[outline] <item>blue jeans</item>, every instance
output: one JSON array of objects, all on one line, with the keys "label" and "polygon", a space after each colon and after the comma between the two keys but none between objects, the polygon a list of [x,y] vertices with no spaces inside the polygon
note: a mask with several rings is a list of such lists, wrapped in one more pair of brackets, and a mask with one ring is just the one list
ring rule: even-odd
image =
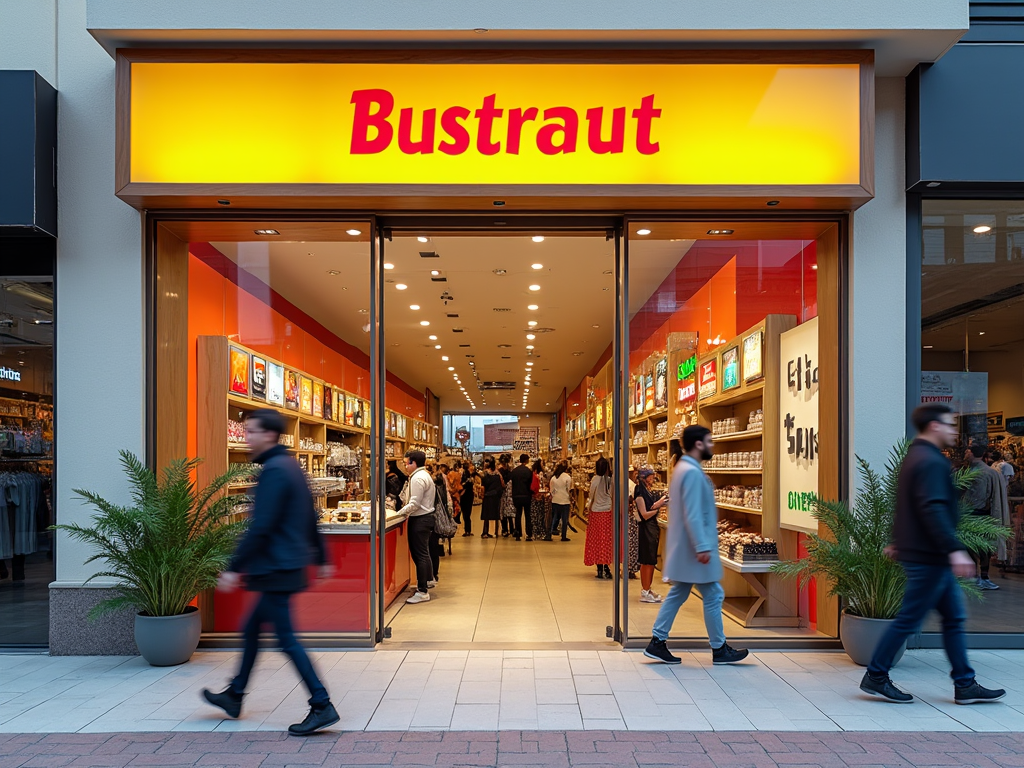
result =
[{"label": "blue jeans", "polygon": [[266,622],[273,625],[282,650],[293,662],[310,694],[309,705],[318,709],[330,702],[329,694],[317,676],[310,660],[294,633],[291,621],[289,603],[292,593],[266,592],[261,594],[244,627],[244,648],[240,670],[230,685],[237,694],[244,694],[257,655],[261,628]]},{"label": "blue jeans", "polygon": [[558,532],[559,523],[561,527],[561,537],[566,539],[571,508],[569,504],[558,504],[552,503],[552,521],[550,533],[552,535]]},{"label": "blue jeans", "polygon": [[724,590],[720,583],[714,582],[694,585],[690,583],[672,582],[670,590],[662,603],[652,631],[653,637],[663,641],[667,640],[678,611],[687,599],[693,586],[697,587],[702,599],[705,625],[711,647],[715,649],[720,648],[726,641],[722,618],[722,607],[725,596]]},{"label": "blue jeans", "polygon": [[961,589],[949,565],[931,565],[903,562],[902,566],[907,576],[906,590],[900,612],[878,644],[868,668],[869,674],[876,678],[887,675],[892,666],[894,657],[903,642],[918,631],[927,613],[935,607],[942,617],[943,644],[952,667],[951,676],[957,686],[966,686],[974,681],[975,673],[968,663],[964,625],[966,618]]}]

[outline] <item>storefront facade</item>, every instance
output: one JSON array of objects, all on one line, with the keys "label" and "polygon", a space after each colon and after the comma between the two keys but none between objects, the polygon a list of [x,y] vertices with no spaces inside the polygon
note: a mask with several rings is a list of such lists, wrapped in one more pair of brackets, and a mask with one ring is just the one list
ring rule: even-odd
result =
[{"label": "storefront facade", "polygon": [[[972,3],[970,31],[938,63],[918,66],[908,79],[907,163],[908,211],[908,365],[908,409],[927,401],[949,402],[963,415],[961,442],[951,458],[963,463],[965,449],[972,443],[983,446],[987,463],[1002,470],[1006,493],[987,508],[1014,530],[1003,563],[991,566],[985,602],[970,604],[968,627],[975,645],[1022,647],[1018,617],[1024,594],[1017,584],[1024,565],[1021,522],[1024,516],[1022,428],[1024,409],[1021,358],[1024,322],[1020,294],[1024,279],[1024,154],[1017,129],[1024,116],[1019,100],[1003,98],[1003,84],[1017,81],[1024,72],[1024,4],[1017,2]],[[937,626],[929,625],[921,642],[938,648]]]},{"label": "storefront facade", "polygon": [[[615,4],[587,9],[587,31],[565,6],[540,34],[530,11],[518,19],[436,22],[402,30],[382,18],[331,20],[331,13],[277,24],[269,7],[260,30],[242,33],[230,3],[212,11],[197,34],[195,20],[171,20],[142,2],[125,18],[118,3],[69,3],[52,58],[64,116],[80,115],[61,146],[62,228],[57,270],[62,321],[57,327],[59,372],[96,369],[95,327],[104,327],[101,376],[57,378],[57,520],[87,520],[88,511],[71,500],[73,488],[91,488],[115,498],[122,492],[116,450],[133,449],[154,465],[204,445],[184,404],[193,385],[186,370],[166,363],[189,342],[172,328],[192,310],[175,304],[190,243],[241,240],[242,230],[292,231],[296,241],[315,241],[317,227],[355,234],[365,254],[369,350],[362,373],[301,369],[317,383],[365,402],[371,498],[382,484],[389,415],[403,390],[385,366],[385,263],[393,237],[430,229],[540,232],[605,231],[614,245],[615,332],[610,370],[626,373],[603,392],[616,422],[602,433],[614,446],[622,498],[637,413],[630,376],[652,352],[630,335],[630,256],[642,253],[641,229],[673,241],[724,232],[740,221],[755,242],[781,235],[816,243],[813,279],[797,276],[800,322],[820,316],[817,352],[822,357],[819,492],[847,496],[854,454],[879,463],[903,433],[907,405],[901,383],[909,355],[890,329],[905,313],[904,77],[920,61],[935,61],[966,27],[965,3],[939,4],[926,19],[903,18],[903,10],[867,6],[861,30],[824,30],[812,4],[753,36],[731,31],[725,18],[693,19],[701,31],[682,34],[668,4],[642,29],[624,33]],[[90,624],[83,615],[107,589],[102,583],[84,588],[86,552],[59,538],[56,579],[50,589],[50,648],[58,653],[131,651],[129,620]],[[333,627],[337,641],[371,645],[381,639],[386,554],[375,517],[368,532],[367,626],[352,637]],[[797,75],[761,118],[779,131],[760,146],[756,135],[722,132],[729,115],[747,114],[769,101],[757,84],[773,66]],[[726,376],[739,347],[754,333],[776,334],[754,316],[715,335],[724,349],[699,357]],[[608,605],[613,640],[629,640],[625,581]],[[818,595],[817,631],[835,638],[838,609]],[[305,134],[272,123],[273,112],[303,113]],[[426,408],[409,416],[418,429],[440,424]],[[436,117],[440,126],[429,147],[423,130]],[[247,143],[261,147],[259,160],[237,150]],[[523,127],[541,118],[559,130]],[[661,96],[682,81],[693,90]],[[878,370],[885,370],[893,386],[879,386]],[[714,104],[726,92],[731,112]],[[496,71],[502,89],[486,87]],[[222,406],[241,408],[222,392]],[[602,431],[599,422],[578,437]],[[691,144],[667,141],[686,134]]]}]

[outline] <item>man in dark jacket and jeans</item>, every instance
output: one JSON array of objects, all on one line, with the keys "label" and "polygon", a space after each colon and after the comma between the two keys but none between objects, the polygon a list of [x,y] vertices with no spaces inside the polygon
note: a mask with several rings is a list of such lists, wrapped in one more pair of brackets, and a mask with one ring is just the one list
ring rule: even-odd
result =
[{"label": "man in dark jacket and jeans", "polygon": [[964,627],[966,616],[958,577],[974,576],[975,564],[956,534],[960,512],[950,464],[941,450],[956,445],[957,431],[955,416],[946,405],[928,404],[916,408],[911,418],[918,432],[901,467],[898,480],[893,542],[885,552],[899,561],[906,574],[907,582],[901,610],[879,643],[860,685],[861,691],[899,703],[913,702],[913,696],[898,689],[888,677],[895,655],[906,640],[919,629],[926,614],[934,607],[941,613],[944,646],[952,668],[955,703],[964,704],[994,701],[1003,697],[1006,691],[986,689],[978,683],[968,662]]},{"label": "man in dark jacket and jeans", "polygon": [[515,509],[515,520],[514,537],[516,541],[521,540],[523,529],[523,519],[525,515],[527,541],[533,541],[533,529],[530,511],[532,496],[531,486],[533,478],[533,472],[528,465],[529,457],[526,453],[520,455],[519,464],[511,473],[511,496]]},{"label": "man in dark jacket and jeans", "polygon": [[338,722],[340,718],[304,649],[294,634],[290,612],[290,597],[306,588],[306,567],[314,563],[319,566],[321,578],[329,577],[331,568],[327,565],[323,540],[317,526],[317,516],[305,477],[297,462],[278,441],[285,428],[284,419],[277,411],[261,409],[252,413],[246,421],[246,439],[255,463],[263,465],[255,490],[255,501],[249,528],[241,541],[227,570],[221,574],[217,588],[226,592],[237,589],[245,573],[248,589],[261,594],[244,627],[244,650],[239,671],[227,689],[219,693],[203,690],[205,699],[235,719],[240,715],[242,699],[257,655],[261,627],[268,622],[274,626],[281,649],[291,659],[310,693],[310,711],[302,723],[290,725],[289,732],[294,735],[308,735]]}]

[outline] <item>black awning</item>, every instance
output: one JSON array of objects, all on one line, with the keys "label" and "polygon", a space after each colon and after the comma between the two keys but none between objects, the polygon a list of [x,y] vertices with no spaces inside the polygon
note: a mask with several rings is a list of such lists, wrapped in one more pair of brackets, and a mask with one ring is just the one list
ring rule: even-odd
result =
[{"label": "black awning", "polygon": [[57,236],[57,91],[34,71],[7,70],[0,72],[0,184],[0,237]]}]

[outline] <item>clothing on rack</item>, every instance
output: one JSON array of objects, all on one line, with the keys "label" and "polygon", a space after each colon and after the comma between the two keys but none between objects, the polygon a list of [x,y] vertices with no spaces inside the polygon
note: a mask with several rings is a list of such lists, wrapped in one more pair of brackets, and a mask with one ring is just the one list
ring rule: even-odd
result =
[{"label": "clothing on rack", "polygon": [[0,472],[0,559],[10,559],[14,556],[32,554],[38,550],[38,532],[47,528],[50,522],[46,494],[50,478],[38,473],[23,471],[19,472]]}]

